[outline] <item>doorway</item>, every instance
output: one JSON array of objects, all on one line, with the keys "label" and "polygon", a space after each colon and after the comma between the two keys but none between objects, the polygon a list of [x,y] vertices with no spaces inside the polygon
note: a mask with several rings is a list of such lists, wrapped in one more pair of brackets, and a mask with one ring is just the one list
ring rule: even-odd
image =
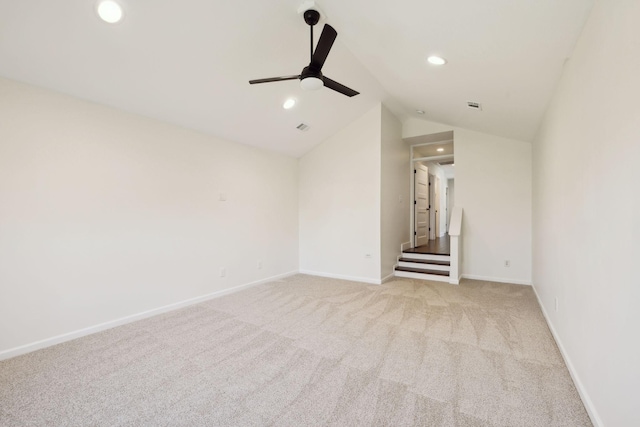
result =
[{"label": "doorway", "polygon": [[451,172],[454,157],[453,148],[453,132],[445,132],[438,134],[427,135],[405,139],[407,143],[411,144],[411,172],[412,178],[410,182],[413,203],[410,210],[410,241],[406,242],[413,248],[426,247],[434,244],[436,239],[447,239],[449,205],[448,204],[448,185],[450,177],[445,171]]}]

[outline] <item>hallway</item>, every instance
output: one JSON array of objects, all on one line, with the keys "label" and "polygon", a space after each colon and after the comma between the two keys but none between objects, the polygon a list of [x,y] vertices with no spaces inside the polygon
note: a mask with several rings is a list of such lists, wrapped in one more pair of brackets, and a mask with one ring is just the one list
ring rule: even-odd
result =
[{"label": "hallway", "polygon": [[429,240],[427,244],[413,248],[407,249],[403,252],[410,253],[433,254],[436,255],[450,255],[450,238],[448,234],[445,234],[445,236],[437,238],[433,240]]}]

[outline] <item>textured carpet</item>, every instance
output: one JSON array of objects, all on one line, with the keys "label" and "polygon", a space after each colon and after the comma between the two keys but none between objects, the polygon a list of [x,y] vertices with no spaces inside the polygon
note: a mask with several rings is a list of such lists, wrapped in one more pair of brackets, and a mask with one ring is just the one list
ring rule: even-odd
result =
[{"label": "textured carpet", "polygon": [[587,426],[591,424],[530,287],[468,280],[458,286],[400,278],[381,286],[299,275],[0,362],[0,426],[153,426],[170,425],[253,426],[356,425],[485,426]]}]

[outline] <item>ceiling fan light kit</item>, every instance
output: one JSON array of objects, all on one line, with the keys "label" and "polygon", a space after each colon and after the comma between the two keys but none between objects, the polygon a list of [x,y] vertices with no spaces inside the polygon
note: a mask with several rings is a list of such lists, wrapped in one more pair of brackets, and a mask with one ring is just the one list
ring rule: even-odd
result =
[{"label": "ceiling fan light kit", "polygon": [[302,78],[300,82],[300,85],[302,89],[307,90],[317,90],[323,87],[324,83],[322,79],[317,77],[315,77],[309,76],[311,77]]},{"label": "ceiling fan light kit", "polygon": [[308,66],[304,67],[301,73],[297,75],[251,80],[249,84],[255,84],[299,79],[301,88],[305,90],[318,90],[324,86],[347,96],[352,97],[360,93],[343,85],[327,77],[323,76],[321,70],[337,36],[335,29],[329,25],[325,24],[315,50],[313,48],[313,27],[320,21],[320,13],[314,9],[309,9],[304,12],[303,16],[305,21],[310,27],[310,62]]}]

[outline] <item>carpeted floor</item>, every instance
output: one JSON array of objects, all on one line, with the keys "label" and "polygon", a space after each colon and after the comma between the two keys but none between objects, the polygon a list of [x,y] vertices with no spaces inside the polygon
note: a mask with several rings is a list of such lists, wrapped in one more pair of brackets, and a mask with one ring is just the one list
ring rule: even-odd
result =
[{"label": "carpeted floor", "polygon": [[399,426],[591,426],[589,420],[530,287],[468,280],[458,286],[400,278],[381,286],[299,275],[0,362],[0,426],[201,426],[241,426],[376,425]]}]

